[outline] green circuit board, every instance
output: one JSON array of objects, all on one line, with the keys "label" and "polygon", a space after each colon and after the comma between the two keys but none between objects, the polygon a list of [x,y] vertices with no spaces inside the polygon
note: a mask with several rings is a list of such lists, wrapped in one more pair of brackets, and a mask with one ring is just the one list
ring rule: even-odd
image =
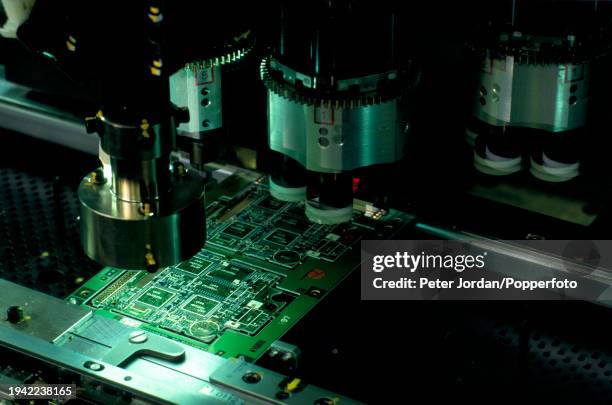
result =
[{"label": "green circuit board", "polygon": [[101,314],[226,357],[243,356],[254,361],[351,272],[358,267],[360,258],[359,241],[363,239],[384,239],[392,237],[411,220],[411,216],[394,211],[382,211],[363,203],[356,203],[353,222],[339,225],[323,225],[310,222],[304,215],[304,203],[287,203],[271,198],[264,178],[254,178],[243,173],[225,181],[208,192],[207,223],[208,239],[205,248],[190,260],[152,273],[105,268],[69,297],[70,301],[92,308]]}]

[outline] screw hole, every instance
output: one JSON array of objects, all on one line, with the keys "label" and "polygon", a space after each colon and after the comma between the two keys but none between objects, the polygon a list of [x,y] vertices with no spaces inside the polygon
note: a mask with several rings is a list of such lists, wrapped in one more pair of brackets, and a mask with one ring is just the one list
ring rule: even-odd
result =
[{"label": "screw hole", "polygon": [[246,372],[248,373],[244,374],[242,378],[244,382],[248,383],[249,384],[255,384],[260,382],[262,378],[260,373],[254,372]]}]

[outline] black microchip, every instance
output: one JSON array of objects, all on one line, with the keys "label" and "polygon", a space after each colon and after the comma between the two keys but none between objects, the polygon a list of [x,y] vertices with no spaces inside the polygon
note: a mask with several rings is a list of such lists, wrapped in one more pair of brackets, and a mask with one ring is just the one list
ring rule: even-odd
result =
[{"label": "black microchip", "polygon": [[279,246],[286,246],[293,242],[299,235],[296,233],[281,229],[277,229],[267,236],[264,240]]},{"label": "black microchip", "polygon": [[211,261],[205,260],[196,256],[188,261],[180,263],[177,267],[179,269],[196,275],[207,269],[212,263]]},{"label": "black microchip", "polygon": [[290,230],[294,230],[301,233],[307,230],[311,225],[309,221],[302,219],[289,215],[283,215],[275,222],[275,226],[286,229]]},{"label": "black microchip", "polygon": [[211,277],[206,277],[203,283],[193,290],[195,293],[200,294],[207,296],[211,296],[218,300],[222,300],[226,298],[234,291],[233,287],[230,287],[223,283],[215,281],[215,279]]},{"label": "black microchip", "polygon": [[225,280],[231,282],[235,280],[239,280],[241,281],[245,279],[252,273],[251,269],[246,268],[233,264],[226,266],[220,266],[212,272],[211,271],[210,276]]},{"label": "black microchip", "polygon": [[183,309],[197,314],[201,316],[206,316],[217,304],[217,302],[208,298],[201,296],[194,296],[188,303],[184,305]]},{"label": "black microchip", "polygon": [[275,214],[263,208],[253,207],[251,210],[243,214],[241,218],[246,221],[255,224],[261,224],[265,222],[271,218]]},{"label": "black microchip", "polygon": [[274,211],[277,211],[284,207],[286,204],[285,202],[278,200],[272,197],[267,197],[257,205],[260,207]]},{"label": "black microchip", "polygon": [[161,289],[156,287],[153,287],[148,290],[137,300],[141,302],[156,307],[161,307],[165,303],[171,299],[175,294]]},{"label": "black microchip", "polygon": [[238,238],[243,238],[249,234],[255,227],[246,223],[242,222],[235,222],[226,228],[222,233],[226,235]]},{"label": "black microchip", "polygon": [[305,209],[303,205],[297,205],[286,210],[286,213],[290,214],[293,216],[304,219],[304,220],[308,221],[305,215]]},{"label": "black microchip", "polygon": [[234,249],[234,246],[236,242],[236,238],[232,236],[227,236],[223,234],[219,234],[210,240],[210,241],[222,246],[226,248],[231,250]]}]

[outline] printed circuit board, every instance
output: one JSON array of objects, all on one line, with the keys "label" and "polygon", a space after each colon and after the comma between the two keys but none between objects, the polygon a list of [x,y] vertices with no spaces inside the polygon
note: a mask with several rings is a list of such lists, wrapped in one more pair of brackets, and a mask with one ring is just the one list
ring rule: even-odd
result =
[{"label": "printed circuit board", "polygon": [[92,308],[102,314],[226,357],[244,356],[248,359],[256,359],[352,271],[359,266],[359,241],[363,239],[389,239],[413,219],[408,215],[393,211],[383,211],[361,202],[356,202],[353,222],[339,225],[323,225],[310,222],[304,214],[304,202],[288,203],[274,199],[269,193],[265,179],[242,170],[210,189],[208,194],[207,219],[208,240],[204,249],[190,260],[154,273],[105,268],[67,299],[73,302]]}]

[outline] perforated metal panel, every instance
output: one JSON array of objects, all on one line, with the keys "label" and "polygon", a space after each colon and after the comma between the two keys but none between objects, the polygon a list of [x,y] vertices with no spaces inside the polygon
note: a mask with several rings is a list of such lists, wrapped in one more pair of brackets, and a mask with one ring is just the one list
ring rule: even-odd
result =
[{"label": "perforated metal panel", "polygon": [[[600,403],[612,403],[612,356],[609,347],[599,347],[595,340],[590,339],[588,344],[578,343],[583,339],[576,338],[560,337],[541,332],[536,329],[528,332],[512,326],[499,324],[492,326],[492,336],[501,346],[505,346],[507,350],[516,354],[524,385],[528,392],[538,396],[557,399],[563,403],[572,403],[583,398]],[[524,359],[521,366],[521,355]]]},{"label": "perforated metal panel", "polygon": [[[76,289],[78,285],[94,274],[101,267],[85,256],[80,247],[78,219],[78,201],[72,177],[87,173],[82,161],[95,166],[95,160],[72,151],[63,150],[38,141],[0,134],[0,277],[58,297],[64,297]],[[75,165],[71,171],[71,164]]]}]

